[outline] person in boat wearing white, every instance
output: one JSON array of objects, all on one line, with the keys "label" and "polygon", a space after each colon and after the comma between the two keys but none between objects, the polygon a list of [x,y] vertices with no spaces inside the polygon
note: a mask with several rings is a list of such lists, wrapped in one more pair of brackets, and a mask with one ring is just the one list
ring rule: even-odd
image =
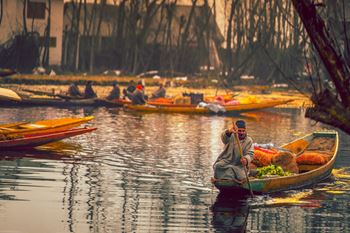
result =
[{"label": "person in boat wearing white", "polygon": [[166,94],[166,91],[163,85],[164,84],[159,84],[159,88],[153,93],[152,92],[151,98],[153,99],[160,98],[164,98]]},{"label": "person in boat wearing white", "polygon": [[[223,152],[219,155],[213,166],[214,172],[214,178],[219,179],[235,179],[240,181],[246,179],[246,177],[243,166],[246,166],[249,173],[249,165],[253,158],[254,152],[253,142],[252,138],[247,135],[246,124],[244,120],[239,120],[234,123],[231,129],[226,129],[221,136],[222,141],[225,145]],[[239,148],[234,135],[237,132],[242,149],[243,154],[241,157]]]}]

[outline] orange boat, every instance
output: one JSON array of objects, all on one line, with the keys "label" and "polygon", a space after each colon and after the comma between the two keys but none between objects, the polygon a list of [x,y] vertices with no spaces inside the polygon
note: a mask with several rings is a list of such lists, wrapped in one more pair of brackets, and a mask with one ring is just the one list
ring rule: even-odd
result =
[{"label": "orange boat", "polygon": [[5,124],[0,125],[0,134],[7,136],[24,135],[35,133],[43,133],[56,132],[60,131],[74,128],[82,124],[92,120],[95,117],[91,116],[76,118],[62,118],[45,120],[39,121],[32,123],[24,122],[20,122]]}]

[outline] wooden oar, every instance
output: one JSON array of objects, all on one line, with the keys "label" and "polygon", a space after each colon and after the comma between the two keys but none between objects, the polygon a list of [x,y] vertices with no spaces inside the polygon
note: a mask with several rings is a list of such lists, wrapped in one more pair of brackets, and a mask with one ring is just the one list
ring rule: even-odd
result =
[{"label": "wooden oar", "polygon": [[[238,135],[237,130],[234,134],[235,139],[237,142],[238,147],[239,149],[240,157],[243,158],[243,152],[242,148]],[[250,192],[251,196],[254,197],[254,196],[251,186],[250,181],[248,175],[247,167],[244,165],[243,164],[245,174],[248,184],[248,185]],[[235,122],[232,123],[235,124]],[[248,163],[247,165],[249,165]]]}]

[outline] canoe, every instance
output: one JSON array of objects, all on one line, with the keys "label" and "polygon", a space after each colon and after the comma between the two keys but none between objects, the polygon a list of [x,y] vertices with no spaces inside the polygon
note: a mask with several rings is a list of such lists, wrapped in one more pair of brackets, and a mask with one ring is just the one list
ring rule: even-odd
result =
[{"label": "canoe", "polygon": [[11,69],[5,68],[0,68],[0,77],[4,77],[9,76],[16,73],[17,72]]},{"label": "canoe", "polygon": [[17,148],[21,148],[34,147],[61,140],[67,138],[79,135],[93,131],[97,129],[98,128],[78,128],[80,129],[75,129],[65,130],[57,132],[47,133],[38,133],[26,134],[25,136],[17,138],[11,139],[1,140],[0,143],[0,148],[2,149]]},{"label": "canoe", "polygon": [[5,101],[21,101],[21,98],[17,93],[10,89],[4,88],[0,88],[0,100]]},{"label": "canoe", "polygon": [[[251,187],[253,192],[258,193],[270,193],[306,187],[316,184],[330,176],[336,159],[339,141],[337,132],[329,131],[323,132],[315,132],[305,136],[290,143],[284,145],[281,147],[296,154],[299,154],[308,151],[308,147],[313,141],[321,138],[325,138],[325,140],[330,141],[333,145],[331,150],[327,151],[331,158],[328,162],[323,165],[298,165],[301,173],[288,176],[278,176],[267,178],[258,179],[258,178],[249,177]],[[233,179],[218,179],[212,178],[211,181],[217,189],[218,189],[222,192],[249,192],[249,187],[246,180],[241,183]]]},{"label": "canoe", "polygon": [[13,107],[18,107],[22,106],[27,107],[47,106],[54,107],[119,107],[123,106],[123,104],[118,102],[106,100],[106,99],[95,98],[91,99],[73,99],[51,98],[22,98],[22,100],[20,101],[10,101],[0,100],[0,106]]},{"label": "canoe", "polygon": [[224,112],[220,111],[221,112],[216,113],[208,108],[204,107],[198,107],[197,105],[181,104],[174,104],[146,105],[125,105],[126,108],[131,109],[136,111],[147,112],[152,112],[173,113],[177,113],[200,114],[237,114],[245,112],[254,111],[273,107],[291,102],[293,100],[264,100],[258,103],[243,104],[231,105],[221,105],[225,110]]},{"label": "canoe", "polygon": [[34,133],[51,133],[60,131],[64,130],[68,130],[78,126],[91,120],[95,118],[92,115],[87,117],[77,118],[62,118],[46,120],[38,121],[33,123],[21,122],[5,124],[0,125],[0,134],[8,136],[23,135],[23,136]]}]

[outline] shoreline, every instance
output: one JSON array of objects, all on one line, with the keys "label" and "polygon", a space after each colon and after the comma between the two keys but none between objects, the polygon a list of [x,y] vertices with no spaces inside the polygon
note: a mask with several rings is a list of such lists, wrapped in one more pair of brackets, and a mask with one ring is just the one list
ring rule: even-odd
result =
[{"label": "shoreline", "polygon": [[[103,98],[107,96],[112,88],[113,81],[118,81],[121,92],[126,87],[127,83],[131,80],[137,81],[142,79],[145,83],[145,91],[146,95],[149,95],[157,89],[159,83],[165,83],[170,80],[174,80],[175,84],[171,82],[171,86],[166,87],[166,93],[167,97],[173,97],[180,96],[184,93],[202,93],[206,96],[210,96],[230,94],[234,94],[236,99],[252,98],[257,100],[262,99],[294,99],[294,100],[284,105],[280,105],[279,107],[290,108],[303,108],[311,106],[312,103],[309,97],[303,95],[297,91],[288,89],[276,90],[267,86],[249,85],[236,86],[231,90],[214,87],[215,83],[209,83],[210,79],[204,84],[205,88],[201,87],[192,87],[188,84],[200,82],[201,79],[195,80],[175,80],[171,78],[163,78],[155,79],[151,78],[129,77],[105,76],[62,76],[58,75],[54,76],[42,75],[16,75],[0,79],[0,86],[4,88],[8,88],[25,95],[30,93],[26,92],[23,92],[23,89],[28,89],[38,91],[49,92],[57,94],[62,94],[66,92],[70,83],[79,79],[79,90],[83,92],[85,85],[83,84],[87,81],[93,81],[93,88],[99,98]],[[23,83],[18,82],[22,80],[27,80]],[[49,83],[45,82],[50,79]],[[208,83],[212,85],[208,86],[207,87]]]}]

